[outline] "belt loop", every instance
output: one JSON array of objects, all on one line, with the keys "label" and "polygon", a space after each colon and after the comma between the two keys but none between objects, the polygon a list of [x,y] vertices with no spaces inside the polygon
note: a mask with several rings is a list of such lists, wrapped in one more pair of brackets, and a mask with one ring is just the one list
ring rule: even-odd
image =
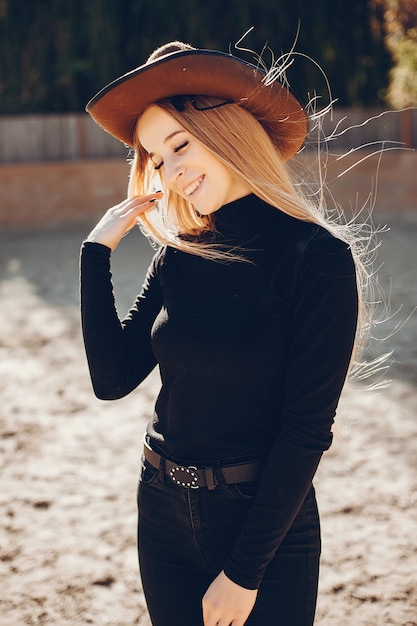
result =
[{"label": "belt loop", "polygon": [[216,487],[216,481],[214,473],[212,467],[205,467],[204,470],[205,480],[208,490],[214,490]]},{"label": "belt loop", "polygon": [[221,493],[227,494],[230,493],[230,490],[225,479],[220,462],[221,461],[215,461],[213,464],[213,471],[215,479],[217,483],[220,488]]},{"label": "belt loop", "polygon": [[165,484],[165,458],[161,456],[158,470],[158,479],[161,484]]}]

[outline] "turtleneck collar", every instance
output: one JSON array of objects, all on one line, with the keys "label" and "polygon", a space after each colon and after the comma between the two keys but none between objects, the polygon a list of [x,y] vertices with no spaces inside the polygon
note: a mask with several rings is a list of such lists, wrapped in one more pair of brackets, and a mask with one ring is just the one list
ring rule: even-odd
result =
[{"label": "turtleneck collar", "polygon": [[278,212],[276,208],[266,203],[254,194],[250,194],[241,198],[226,204],[212,214],[213,224],[217,233],[225,236],[248,235],[256,235],[268,228],[268,223],[273,215],[275,218]]}]

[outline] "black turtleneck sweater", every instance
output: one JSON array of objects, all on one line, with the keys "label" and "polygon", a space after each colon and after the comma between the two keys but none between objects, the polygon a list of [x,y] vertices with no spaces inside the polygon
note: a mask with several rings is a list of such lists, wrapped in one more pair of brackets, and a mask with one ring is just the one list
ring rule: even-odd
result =
[{"label": "black turtleneck sweater", "polygon": [[357,295],[354,264],[348,246],[316,224],[298,221],[251,195],[226,205],[213,214],[216,233],[209,240],[238,249],[248,261],[215,262],[168,247],[160,248],[150,267],[141,292],[125,320],[120,321],[115,308],[110,269],[110,248],[90,241],[83,244],[81,263],[81,302],[84,340],[94,389],[100,399],[120,399],[137,387],[158,363],[162,384],[147,434],[171,457],[185,464],[202,465],[207,461],[264,456],[266,462],[254,503],[224,568],[230,579],[247,588],[258,588],[266,567],[289,528],[308,491],[322,453],[330,446],[332,423],[349,364],[356,329]]}]

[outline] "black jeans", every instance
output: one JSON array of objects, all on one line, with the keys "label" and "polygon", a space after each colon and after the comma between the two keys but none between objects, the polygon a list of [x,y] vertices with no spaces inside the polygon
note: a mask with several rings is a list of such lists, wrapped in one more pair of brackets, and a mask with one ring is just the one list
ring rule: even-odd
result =
[{"label": "black jeans", "polygon": [[[139,561],[144,593],[153,626],[203,626],[201,600],[208,587],[221,570],[251,504],[253,485],[229,485],[229,493],[224,493],[219,489],[187,489],[177,486],[145,461],[138,490],[139,523],[138,528]],[[259,591],[255,606],[247,622],[246,626],[309,626],[313,624],[316,604],[320,550],[320,526],[314,491],[312,487],[290,530],[267,569]]]}]

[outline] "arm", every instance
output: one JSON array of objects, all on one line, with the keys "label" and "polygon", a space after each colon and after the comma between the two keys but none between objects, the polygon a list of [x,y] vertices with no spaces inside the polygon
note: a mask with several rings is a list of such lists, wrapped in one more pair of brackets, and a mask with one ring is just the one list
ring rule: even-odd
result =
[{"label": "arm", "polygon": [[293,284],[293,303],[285,370],[284,399],[281,409],[279,434],[270,452],[251,510],[224,568],[227,576],[241,586],[251,589],[259,587],[264,572],[292,523],[309,489],[323,452],[329,448],[332,440],[331,427],[350,362],[356,329],[358,300],[354,264],[346,244],[327,235],[322,235],[316,240],[312,240],[303,256]]},{"label": "arm", "polygon": [[346,244],[328,236],[322,236],[317,241],[313,240],[305,253],[296,276],[293,289],[293,311],[287,352],[284,402],[281,410],[279,434],[271,449],[255,499],[247,520],[225,566],[225,574],[239,584],[250,589],[258,587],[267,566],[290,527],[309,489],[323,452],[329,448],[332,440],[331,428],[350,362],[356,329],[358,300],[354,264]]},{"label": "arm", "polygon": [[152,325],[161,307],[162,297],[157,274],[159,260],[162,250],[156,254],[147,274],[142,290],[127,317],[120,322],[116,309],[110,273],[110,249],[103,245],[90,242],[84,242],[81,254],[81,315],[83,336],[92,383],[96,396],[107,400],[120,398],[131,392],[150,372],[157,365],[150,342]]},{"label": "arm", "polygon": [[108,211],[89,235],[82,248],[80,269],[81,279],[81,310],[83,335],[91,377],[95,393],[100,399],[113,399],[122,397],[131,391],[146,377],[156,364],[150,343],[150,329],[161,306],[161,295],[157,275],[157,257],[149,270],[141,293],[128,316],[122,323],[119,319],[116,310],[111,280],[110,265],[110,253],[118,244],[123,235],[135,225],[140,214],[151,207],[155,198],[159,198],[162,194],[158,193],[152,196],[136,197],[126,200]]},{"label": "arm", "polygon": [[203,599],[204,625],[211,626],[224,617],[225,623],[244,624],[252,609],[266,568],[287,533],[307,494],[323,452],[329,448],[332,440],[331,429],[338,402],[349,367],[356,330],[358,301],[354,263],[346,244],[326,235],[317,241],[313,240],[305,253],[295,276],[293,287],[293,303],[285,372],[285,394],[280,417],[280,430],[271,450],[251,509],[222,572],[211,584]]},{"label": "arm", "polygon": [[203,599],[204,626],[213,626],[218,623],[243,625],[251,613],[265,569],[283,540],[306,496],[324,450],[328,449],[332,441],[331,429],[338,402],[350,362],[356,329],[358,300],[354,265],[350,252],[345,244],[328,236],[319,241],[311,243],[301,262],[293,284],[293,303],[285,372],[285,396],[281,411],[279,434],[271,449],[252,507],[222,571],[209,587]]}]

